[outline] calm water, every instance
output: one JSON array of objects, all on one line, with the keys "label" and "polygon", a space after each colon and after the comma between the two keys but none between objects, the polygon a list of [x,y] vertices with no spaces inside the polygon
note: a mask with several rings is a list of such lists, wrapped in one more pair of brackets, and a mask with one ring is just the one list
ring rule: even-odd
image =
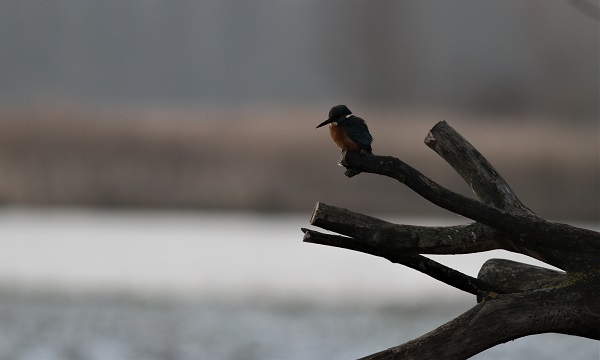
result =
[{"label": "calm water", "polygon": [[[246,214],[230,214],[90,211],[86,210],[26,210],[4,209],[0,214],[0,359],[344,359],[360,357],[412,339],[446,322],[474,305],[475,300],[413,271],[367,255],[302,243],[300,226],[307,226],[309,216],[258,216]],[[598,341],[548,334],[516,340],[480,354],[476,359],[599,359],[600,353]],[[525,258],[501,252],[437,259],[474,276],[486,258],[501,256],[521,260]],[[447,220],[403,219],[402,222],[448,224]]]}]

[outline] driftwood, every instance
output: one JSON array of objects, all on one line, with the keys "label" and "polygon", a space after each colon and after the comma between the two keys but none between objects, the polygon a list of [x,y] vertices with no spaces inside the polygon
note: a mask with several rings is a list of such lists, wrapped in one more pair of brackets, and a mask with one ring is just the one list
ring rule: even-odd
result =
[{"label": "driftwood", "polygon": [[[477,296],[477,305],[448,323],[412,341],[368,356],[363,359],[428,359],[432,358],[465,359],[494,346],[523,336],[552,332],[579,336],[600,340],[600,233],[559,223],[550,222],[537,215],[523,204],[489,162],[466,140],[445,122],[439,122],[427,136],[424,142],[453,167],[469,185],[477,199],[466,197],[444,188],[400,160],[393,157],[346,152],[342,155],[341,164],[346,167],[346,176],[354,176],[362,172],[384,175],[396,179],[436,205],[475,221],[468,225],[432,227],[393,224],[379,219],[318,202],[310,219],[310,224],[341,235],[326,234],[303,228],[305,242],[339,247],[379,256],[422,272],[449,285]],[[419,254],[462,254],[502,249],[527,255],[563,270],[557,271],[507,260],[491,259],[482,266],[477,279],[438,263]]]}]

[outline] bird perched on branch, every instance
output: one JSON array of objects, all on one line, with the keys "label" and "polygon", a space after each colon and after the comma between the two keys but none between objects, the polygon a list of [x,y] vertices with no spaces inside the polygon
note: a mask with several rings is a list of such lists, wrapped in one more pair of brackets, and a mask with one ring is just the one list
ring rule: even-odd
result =
[{"label": "bird perched on branch", "polygon": [[330,135],[337,146],[346,151],[358,151],[365,153],[372,154],[371,142],[373,142],[373,138],[369,131],[365,121],[363,119],[352,114],[348,107],[344,105],[337,105],[332,107],[329,113],[328,119],[317,126],[317,128],[329,124]]}]

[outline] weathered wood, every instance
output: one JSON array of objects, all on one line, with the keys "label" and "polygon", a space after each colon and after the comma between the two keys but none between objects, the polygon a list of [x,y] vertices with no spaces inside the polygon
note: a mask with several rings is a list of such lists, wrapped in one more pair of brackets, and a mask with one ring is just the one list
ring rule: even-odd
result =
[{"label": "weathered wood", "polygon": [[539,289],[559,285],[567,280],[567,274],[564,272],[504,259],[490,259],[483,264],[478,274],[478,278],[501,287],[511,287],[517,292]]},{"label": "weathered wood", "polygon": [[441,121],[432,128],[425,139],[424,143],[439,155],[464,179],[478,199],[485,203],[500,209],[511,209],[524,212],[533,215],[533,212],[523,205],[506,182],[481,153],[476,149],[463,137],[445,122]]},{"label": "weathered wood", "polygon": [[597,258],[593,250],[600,246],[600,233],[563,224],[546,221],[540,217],[519,211],[500,209],[482,202],[451,191],[443,187],[400,160],[390,156],[364,155],[347,151],[342,157],[341,164],[352,169],[365,173],[372,173],[387,176],[397,180],[410,188],[429,201],[443,208],[476,221],[480,223],[494,228],[510,237],[511,241],[510,247],[516,251],[540,260],[564,270],[581,270],[594,268],[597,264]]},{"label": "weathered wood", "polygon": [[[350,177],[362,173],[380,174],[396,179],[436,205],[474,220],[472,224],[440,227],[431,227],[393,224],[379,219],[318,202],[309,221],[312,225],[344,235],[325,234],[312,230],[303,229],[305,242],[334,246],[379,256],[422,272],[449,285],[477,296],[478,305],[448,323],[417,339],[369,356],[364,359],[426,359],[431,358],[464,359],[498,344],[524,336],[547,332],[555,332],[600,340],[600,233],[563,224],[549,222],[535,214],[523,204],[496,170],[472,145],[445,122],[439,122],[428,135],[424,142],[448,162],[467,182],[478,199],[473,199],[448,190],[395,157],[347,153],[343,154],[340,163],[346,167],[346,176]],[[558,271],[501,259],[491,259],[483,265],[476,279],[424,257],[419,254],[461,254],[491,250],[503,249],[527,255],[564,270]]]},{"label": "weathered wood", "polygon": [[562,287],[538,290],[527,292],[501,295],[484,301],[451,321],[427,334],[406,343],[363,358],[367,360],[418,359],[466,359],[491,347],[520,337],[542,333],[552,332],[583,336],[596,340],[600,340],[600,313],[589,304],[589,300],[579,291],[581,283]]},{"label": "weathered wood", "polygon": [[403,265],[423,273],[435,279],[461,290],[479,297],[487,296],[491,293],[506,293],[514,290],[509,287],[492,285],[483,280],[469,276],[421,255],[415,254],[382,251],[363,242],[358,241],[354,239],[337,235],[325,234],[312,230],[302,228],[304,235],[304,242],[343,248],[382,257],[394,263]]},{"label": "weathered wood", "polygon": [[477,223],[465,225],[436,227],[395,224],[345,209],[318,202],[315,206],[309,223],[324,229],[355,238],[359,241],[375,248],[382,252],[395,253],[454,254],[465,254],[498,249],[515,250],[511,247],[511,242],[500,232],[490,227]]}]

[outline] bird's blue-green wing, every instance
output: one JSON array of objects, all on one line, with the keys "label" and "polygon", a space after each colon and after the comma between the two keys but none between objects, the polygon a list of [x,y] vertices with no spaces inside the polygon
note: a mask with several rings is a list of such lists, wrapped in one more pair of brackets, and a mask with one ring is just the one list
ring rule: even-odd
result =
[{"label": "bird's blue-green wing", "polygon": [[369,149],[373,141],[373,138],[369,131],[367,126],[363,119],[356,117],[350,118],[351,122],[347,128],[347,134],[349,138],[358,144],[365,149]]}]

